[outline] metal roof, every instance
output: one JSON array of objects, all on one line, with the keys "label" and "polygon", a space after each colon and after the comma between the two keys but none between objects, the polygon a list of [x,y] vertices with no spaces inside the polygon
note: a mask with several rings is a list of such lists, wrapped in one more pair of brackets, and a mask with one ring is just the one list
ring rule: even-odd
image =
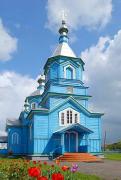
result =
[{"label": "metal roof", "polygon": [[30,96],[34,96],[41,95],[40,90],[38,88],[37,90],[30,94]]},{"label": "metal roof", "polygon": [[16,119],[7,119],[7,126],[21,126],[21,124],[20,120]]},{"label": "metal roof", "polygon": [[74,123],[76,124],[72,124],[68,126],[64,127],[60,129],[53,133],[59,133],[60,134],[65,132],[69,130],[76,131],[80,133],[86,133],[87,134],[92,133],[94,132],[89,129],[83,126],[78,123]]},{"label": "metal roof", "polygon": [[58,55],[72,57],[76,58],[76,56],[72,49],[69,47],[68,43],[64,42],[59,44],[58,45],[53,54],[52,57],[54,56],[58,56]]},{"label": "metal roof", "polygon": [[7,140],[8,136],[7,135],[5,136],[0,136],[0,143],[4,143],[8,141]]}]

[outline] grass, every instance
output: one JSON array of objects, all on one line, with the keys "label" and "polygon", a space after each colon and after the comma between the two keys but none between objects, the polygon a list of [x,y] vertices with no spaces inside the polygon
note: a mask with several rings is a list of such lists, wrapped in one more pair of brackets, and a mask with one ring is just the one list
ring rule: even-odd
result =
[{"label": "grass", "polygon": [[104,155],[106,159],[110,160],[114,160],[121,161],[121,153],[107,153]]},{"label": "grass", "polygon": [[[102,180],[102,178],[98,177],[95,175],[88,175],[80,173],[77,172],[75,177],[73,176],[72,180]],[[70,180],[71,180],[71,179],[70,178]]]}]

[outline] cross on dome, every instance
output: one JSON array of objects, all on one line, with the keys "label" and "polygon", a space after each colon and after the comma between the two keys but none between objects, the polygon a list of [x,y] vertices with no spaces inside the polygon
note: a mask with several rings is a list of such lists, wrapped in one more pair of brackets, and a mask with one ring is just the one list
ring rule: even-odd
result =
[{"label": "cross on dome", "polygon": [[62,21],[66,21],[67,17],[67,14],[65,10],[62,10],[61,17],[62,15]]}]

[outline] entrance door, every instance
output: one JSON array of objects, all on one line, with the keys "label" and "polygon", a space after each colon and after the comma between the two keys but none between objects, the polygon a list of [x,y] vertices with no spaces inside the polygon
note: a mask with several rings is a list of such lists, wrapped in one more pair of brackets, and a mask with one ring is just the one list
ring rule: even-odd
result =
[{"label": "entrance door", "polygon": [[77,152],[78,150],[78,133],[74,132],[66,132],[65,135],[65,140],[64,138],[65,142],[65,152]]}]

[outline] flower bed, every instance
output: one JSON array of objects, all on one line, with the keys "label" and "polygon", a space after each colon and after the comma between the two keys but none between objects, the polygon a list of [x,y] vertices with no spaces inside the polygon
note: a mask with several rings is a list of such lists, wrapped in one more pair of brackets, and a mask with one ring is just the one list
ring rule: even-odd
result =
[{"label": "flower bed", "polygon": [[58,164],[49,164],[46,162],[37,161],[33,161],[18,159],[1,159],[0,162],[0,179],[5,180],[82,180],[97,180],[101,179],[97,177],[92,175],[88,175],[82,174],[78,172],[79,169],[77,164],[72,164],[71,167],[65,166],[61,166]]}]

